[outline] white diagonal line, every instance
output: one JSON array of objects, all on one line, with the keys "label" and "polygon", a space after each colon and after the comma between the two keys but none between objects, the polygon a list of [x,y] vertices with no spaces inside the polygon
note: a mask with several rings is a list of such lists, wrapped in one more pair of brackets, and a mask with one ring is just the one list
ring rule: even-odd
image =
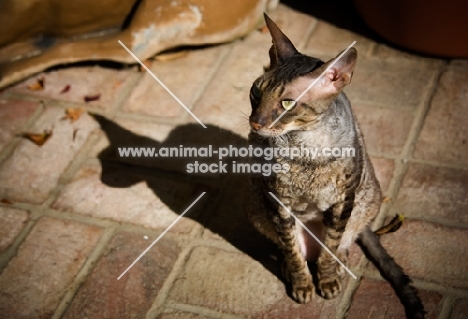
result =
[{"label": "white diagonal line", "polygon": [[201,121],[199,118],[194,115],[191,111],[171,90],[155,75],[152,72],[147,66],[142,63],[140,59],[132,52],[119,40],[118,39],[118,43],[122,45],[127,52],[137,61],[139,62],[141,66],[145,68],[148,73],[169,93],[187,112],[201,124],[203,128],[207,128]]},{"label": "white diagonal line", "polygon": [[350,270],[350,269],[343,264],[319,239],[298,219],[272,192],[268,192],[288,213],[311,235],[328,253],[346,270],[354,279],[358,279],[357,278]]},{"label": "white diagonal line", "polygon": [[285,113],[289,111],[288,109],[285,109],[276,120],[269,125],[268,128],[270,128],[278,121],[282,118]]},{"label": "white diagonal line", "polygon": [[[314,84],[318,82],[327,71],[332,68],[337,61],[357,42],[353,41],[347,48],[347,49],[342,52],[325,70],[321,73],[319,77],[314,80],[294,101],[296,104],[308,91],[309,90],[310,90]],[[272,123],[267,127],[270,128],[285,115],[285,113],[289,111],[291,109],[286,109],[286,110],[282,112],[278,118]]]},{"label": "white diagonal line", "polygon": [[165,231],[152,242],[150,246],[143,251],[140,255],[117,279],[118,280],[128,272],[151,248],[169,231],[190,209],[190,208],[198,202],[200,198],[206,194],[206,192],[203,192],[183,213],[173,222],[169,225]]}]

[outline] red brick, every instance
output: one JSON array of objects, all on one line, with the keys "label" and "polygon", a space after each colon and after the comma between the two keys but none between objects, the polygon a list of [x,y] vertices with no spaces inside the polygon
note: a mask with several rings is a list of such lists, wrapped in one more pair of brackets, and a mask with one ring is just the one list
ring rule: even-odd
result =
[{"label": "red brick", "polygon": [[39,220],[19,249],[18,254],[10,261],[0,277],[0,313],[6,318],[24,319],[35,318],[50,318],[65,292],[69,289],[73,279],[84,263],[100,236],[101,232],[99,228],[73,222],[44,217]]},{"label": "red brick", "polygon": [[29,219],[29,215],[26,211],[18,209],[5,207],[0,207],[0,252],[2,252],[8,248],[14,241],[18,235],[24,228]]},{"label": "red brick", "polygon": [[410,277],[422,279],[429,282],[433,282],[445,286],[468,289],[468,275],[466,271],[468,267],[468,263],[466,243],[468,242],[468,231],[461,229],[446,227],[431,223],[419,221],[415,221],[407,219],[402,226],[397,232],[387,235],[381,237],[382,244],[402,267]]},{"label": "red brick", "polygon": [[128,120],[120,118],[114,121],[102,122],[101,140],[94,146],[90,156],[108,160],[116,161],[144,167],[155,167],[176,172],[183,174],[209,176],[212,178],[223,174],[199,174],[187,172],[187,164],[197,161],[204,163],[220,162],[216,153],[213,157],[183,156],[173,156],[169,157],[158,156],[121,156],[119,152],[119,148],[149,148],[154,149],[156,155],[160,149],[174,147],[179,150],[181,145],[184,147],[200,147],[207,148],[211,145],[213,150],[231,145],[235,146],[246,142],[245,140],[231,132],[221,130],[217,127],[210,125],[205,128],[201,127],[198,123],[193,123],[176,126]]},{"label": "red brick", "polygon": [[[360,319],[364,318],[381,319],[406,318],[404,308],[389,283],[370,279],[364,279],[361,283],[353,298],[348,314],[345,318],[350,319]],[[437,319],[440,311],[442,297],[439,293],[423,290],[419,290],[418,294],[424,305],[427,319]]]},{"label": "red brick", "polygon": [[[313,17],[290,8],[280,3],[276,9],[268,13],[269,16],[287,36],[292,42],[296,48],[300,51],[307,41],[308,32],[311,27],[317,23],[317,19]],[[258,44],[259,43],[264,43],[269,46],[271,46],[272,42],[271,36],[268,31],[255,30],[247,37],[246,42]]]},{"label": "red brick", "polygon": [[464,299],[466,300],[458,300],[455,304],[450,319],[465,319],[468,312],[468,300]]},{"label": "red brick", "polygon": [[296,303],[290,297],[285,295],[282,299],[273,304],[271,304],[269,308],[261,313],[252,316],[252,318],[270,319],[282,319],[286,318],[305,319],[311,319],[334,318],[336,315],[337,310],[341,297],[339,295],[336,299],[326,300],[316,295],[313,297],[312,301],[305,305]]},{"label": "red brick", "polygon": [[99,120],[101,126],[100,139],[93,147],[89,155],[93,158],[97,157],[120,162],[131,163],[137,165],[149,167],[159,167],[160,159],[152,157],[124,157],[119,155],[118,147],[151,147],[159,149],[175,127],[171,125],[149,123],[119,118],[115,120]]},{"label": "red brick", "polygon": [[[85,103],[85,97],[100,95],[100,99],[88,103],[93,106],[107,109],[112,108],[122,90],[133,78],[134,73],[130,71],[119,71],[96,66],[94,67],[72,67],[44,73],[34,76],[22,82],[11,89],[11,92],[29,95],[41,98],[72,102]],[[40,78],[44,78],[44,90],[40,91],[33,91],[28,89],[29,86],[35,84]],[[61,93],[68,85],[70,88],[67,92]]]},{"label": "red brick", "polygon": [[0,179],[2,183],[0,187],[0,195],[14,202],[20,202],[41,203],[47,198],[49,193],[56,185],[59,178],[72,161],[90,133],[98,127],[96,123],[88,114],[83,114],[79,120],[74,123],[62,119],[65,114],[63,108],[51,107],[46,109],[44,113],[36,122],[34,126],[30,131],[36,133],[41,133],[45,130],[52,130],[53,134],[43,146],[39,146],[25,139],[20,142],[12,154],[3,164],[0,168]]},{"label": "red brick", "polygon": [[[229,187],[225,189],[222,195],[215,207],[210,206],[209,217],[205,222],[204,236],[208,239],[214,239],[227,240],[236,247],[244,251],[268,251],[275,247],[269,241],[254,228],[249,221],[245,212],[245,191],[248,186],[246,177],[240,174],[232,174],[232,178],[229,181]],[[210,198],[213,196],[210,191]],[[242,236],[238,236],[241,231]]]},{"label": "red brick", "polygon": [[364,255],[359,245],[355,243],[352,243],[348,251],[349,256],[348,257],[348,268],[353,269],[353,267],[357,267],[361,259]]},{"label": "red brick", "polygon": [[377,43],[371,51],[371,56],[381,59],[398,61],[399,60],[406,60],[406,62],[413,62],[422,66],[429,66],[433,68],[439,68],[443,67],[446,62],[441,59],[429,58],[418,55],[413,54],[393,48],[385,44]]},{"label": "red brick", "polygon": [[192,252],[183,272],[178,276],[169,297],[170,301],[201,306],[224,312],[252,316],[268,309],[270,305],[277,303],[282,298],[282,283],[273,275],[264,270],[263,266],[259,263],[242,254],[224,251],[216,248],[202,247],[197,247]]},{"label": "red brick", "polygon": [[[153,122],[143,122],[129,119],[122,117],[112,120],[106,119],[110,122],[104,123],[104,127],[101,127],[102,133],[104,137],[103,141],[98,142],[92,151],[91,156],[96,156],[105,148],[109,146],[114,146],[113,144],[118,141],[123,140],[122,146],[142,145],[138,140],[143,138],[147,138],[156,142],[163,142],[176,127],[174,125],[151,123]],[[143,146],[152,146],[148,143]],[[115,139],[113,135],[117,135]]]},{"label": "red brick", "polygon": [[468,172],[464,170],[451,169],[421,164],[415,164],[411,163],[409,167],[399,191],[393,210],[396,212],[401,212],[410,217],[422,218],[429,217],[446,219],[452,222],[458,222],[468,224],[468,215],[465,213],[468,209],[468,200],[467,196],[468,182]]},{"label": "red brick", "polygon": [[381,189],[384,194],[387,190],[391,180],[393,177],[394,170],[395,168],[395,164],[393,160],[375,157],[371,157],[371,159],[375,172],[377,178],[380,184]]},{"label": "red brick", "polygon": [[[210,73],[212,73],[217,65],[217,62],[227,49],[227,47],[219,46],[192,51],[186,56],[181,58],[169,61],[157,61],[153,62],[150,68],[156,77],[158,77],[190,110],[199,93],[210,79]],[[187,111],[146,71],[144,77],[139,83],[137,87],[133,90],[129,99],[124,105],[123,111],[159,117],[176,117],[185,116]]]},{"label": "red brick", "polygon": [[158,319],[206,319],[210,319],[213,317],[208,317],[201,315],[182,312],[169,311],[165,313],[159,316],[158,315]]},{"label": "red brick", "polygon": [[352,104],[352,105],[361,128],[364,135],[364,139],[368,152],[372,154],[384,154],[390,156],[397,156],[401,153],[411,127],[413,119],[413,113],[409,110],[402,110],[367,106],[357,103]]},{"label": "red brick", "polygon": [[0,123],[2,123],[0,130],[0,150],[17,134],[19,134],[31,116],[38,108],[39,104],[33,102],[14,100],[0,100]]},{"label": "red brick", "polygon": [[[53,207],[63,210],[70,210],[76,213],[102,218],[107,218],[122,222],[137,224],[147,227],[165,229],[202,193],[203,188],[198,185],[166,176],[158,176],[154,171],[134,170],[122,166],[109,163],[104,164],[104,171],[99,163],[93,162],[80,169],[70,182],[60,193]],[[185,217],[175,226],[174,230],[180,232],[189,232],[196,223]],[[193,218],[203,207],[203,199],[187,213],[187,217]]]},{"label": "red brick", "polygon": [[468,121],[468,108],[466,108],[466,102],[468,99],[468,74],[465,69],[459,68],[456,68],[447,70],[441,77],[435,94],[431,102],[431,106],[418,139],[414,153],[414,158],[424,159],[443,163],[464,164],[468,164],[468,129],[466,125]]},{"label": "red brick", "polygon": [[129,265],[151,244],[152,240],[144,240],[141,235],[126,233],[117,233],[107,246],[106,250],[83,285],[79,289],[63,317],[72,319],[77,318],[99,319],[130,318],[144,318],[171,270],[178,256],[180,249],[176,243],[169,239],[163,238],[154,245],[120,280],[116,280]]},{"label": "red brick", "polygon": [[388,59],[372,59],[359,56],[351,84],[345,90],[354,107],[357,102],[366,102],[371,105],[408,110],[412,110],[422,103],[427,99],[427,90],[430,86],[437,71],[436,69],[412,61]]},{"label": "red brick", "polygon": [[311,303],[304,305],[298,304],[287,295],[285,284],[258,262],[242,254],[208,247],[197,247],[191,254],[183,272],[177,278],[169,297],[170,301],[200,306],[223,312],[246,316],[253,318],[321,318],[334,316],[339,300],[326,301],[316,295]]},{"label": "red brick", "polygon": [[468,60],[464,59],[454,59],[450,61],[450,67],[455,68],[462,68],[467,69],[468,67]]},{"label": "red brick", "polygon": [[247,137],[249,130],[248,119],[251,109],[249,98],[249,90],[254,80],[263,73],[263,67],[269,64],[269,57],[268,55],[269,45],[265,44],[249,44],[240,42],[236,44],[231,52],[220,68],[216,76],[207,88],[194,108],[193,111],[204,124],[211,124],[237,133],[242,136]]},{"label": "red brick", "polygon": [[333,25],[323,21],[320,21],[312,33],[305,50],[308,52],[318,53],[320,55],[326,55],[328,56],[327,60],[337,55],[348,47],[353,41],[357,41],[354,47],[358,50],[358,55],[367,55],[372,47],[372,42],[366,38],[357,34],[344,29],[339,28]]}]

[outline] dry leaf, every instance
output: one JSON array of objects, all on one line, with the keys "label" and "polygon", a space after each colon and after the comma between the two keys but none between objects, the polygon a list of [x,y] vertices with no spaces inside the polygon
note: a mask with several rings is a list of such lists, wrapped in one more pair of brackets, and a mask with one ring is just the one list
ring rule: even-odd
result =
[{"label": "dry leaf", "polygon": [[0,201],[1,203],[10,205],[13,204],[11,201],[5,198],[2,198]]},{"label": "dry leaf", "polygon": [[44,77],[42,77],[38,79],[37,78],[36,82],[28,86],[28,89],[32,91],[42,91],[44,88],[45,81]]},{"label": "dry leaf", "polygon": [[[148,69],[151,67],[153,61],[149,59],[146,60],[142,62]],[[146,72],[146,68],[144,68],[140,63],[138,66],[138,71],[141,72]]]},{"label": "dry leaf", "polygon": [[184,56],[188,55],[189,51],[187,50],[180,50],[180,51],[164,53],[155,56],[155,60],[165,62],[165,61],[169,61],[184,57]]},{"label": "dry leaf", "polygon": [[120,80],[116,82],[113,86],[114,89],[120,87],[123,82],[123,80]]},{"label": "dry leaf", "polygon": [[386,203],[390,201],[390,198],[386,196],[384,197],[383,197],[381,201],[382,203]]},{"label": "dry leaf", "polygon": [[269,33],[269,30],[267,26],[265,25],[263,26],[258,29],[257,30],[262,33]]},{"label": "dry leaf", "polygon": [[84,100],[86,103],[99,100],[101,95],[102,94],[95,94],[97,95],[92,95],[86,96],[85,95]]},{"label": "dry leaf", "polygon": [[404,215],[402,214],[398,214],[386,225],[385,225],[377,230],[376,229],[375,234],[380,235],[388,233],[397,231],[401,226],[403,222],[404,218]]},{"label": "dry leaf", "polygon": [[72,86],[68,84],[68,85],[65,86],[60,92],[60,94],[63,94],[69,91],[70,91],[71,87]]},{"label": "dry leaf", "polygon": [[39,134],[35,133],[23,133],[21,136],[24,138],[28,139],[37,145],[40,146],[44,145],[48,139],[52,136],[52,131],[50,130],[44,130],[44,132]]},{"label": "dry leaf", "polygon": [[67,119],[69,119],[72,123],[78,120],[83,112],[86,111],[82,108],[68,108],[65,110],[65,114],[66,114],[62,119],[62,120]]}]

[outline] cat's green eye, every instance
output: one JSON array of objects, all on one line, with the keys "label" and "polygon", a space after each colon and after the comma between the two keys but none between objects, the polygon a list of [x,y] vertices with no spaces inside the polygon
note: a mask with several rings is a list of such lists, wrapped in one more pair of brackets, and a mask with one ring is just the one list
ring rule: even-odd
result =
[{"label": "cat's green eye", "polygon": [[287,110],[289,110],[293,108],[296,104],[297,103],[293,100],[283,100],[281,103],[283,108]]}]

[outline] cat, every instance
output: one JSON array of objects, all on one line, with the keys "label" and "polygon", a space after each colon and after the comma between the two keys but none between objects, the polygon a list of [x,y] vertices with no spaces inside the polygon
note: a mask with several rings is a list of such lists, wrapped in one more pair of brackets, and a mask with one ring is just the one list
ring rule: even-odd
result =
[{"label": "cat", "polygon": [[[357,50],[352,48],[328,62],[299,53],[292,43],[270,18],[265,14],[266,23],[272,37],[273,45],[269,51],[270,63],[261,76],[254,81],[250,91],[251,106],[249,143],[255,147],[284,148],[354,148],[354,156],[343,157],[325,156],[317,157],[307,156],[291,157],[278,155],[272,160],[276,163],[288,164],[289,172],[282,171],[268,177],[255,175],[250,177],[246,209],[250,220],[257,229],[277,245],[283,256],[283,274],[291,285],[291,296],[299,303],[310,302],[315,289],[307,261],[316,262],[317,288],[319,294],[327,300],[336,297],[342,289],[343,267],[310,236],[295,220],[288,211],[296,216],[346,265],[348,249],[353,242],[357,242],[368,257],[390,283],[403,304],[408,318],[424,318],[424,307],[408,277],[381,245],[379,238],[370,228],[370,224],[380,211],[381,191],[365,146],[362,134],[348,100],[342,90],[351,80],[357,59]],[[336,63],[296,102],[295,100],[331,63]],[[271,191],[285,207],[273,198]],[[288,110],[278,121],[277,119],[286,109]]]}]

